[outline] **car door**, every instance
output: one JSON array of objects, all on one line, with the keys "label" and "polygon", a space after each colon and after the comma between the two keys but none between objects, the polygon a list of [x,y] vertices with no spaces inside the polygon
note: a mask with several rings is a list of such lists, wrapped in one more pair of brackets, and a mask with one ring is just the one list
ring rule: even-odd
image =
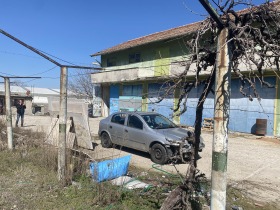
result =
[{"label": "car door", "polygon": [[114,115],[113,115],[110,122],[108,126],[108,130],[111,136],[111,139],[114,144],[123,145],[124,139],[124,127],[126,116],[126,114],[122,113],[118,113]]},{"label": "car door", "polygon": [[147,135],[145,132],[145,128],[144,124],[141,119],[137,116],[129,113],[127,121],[127,126],[125,126],[124,133],[124,138],[125,146],[139,150],[144,151],[146,151],[146,147],[147,141],[146,143]]}]

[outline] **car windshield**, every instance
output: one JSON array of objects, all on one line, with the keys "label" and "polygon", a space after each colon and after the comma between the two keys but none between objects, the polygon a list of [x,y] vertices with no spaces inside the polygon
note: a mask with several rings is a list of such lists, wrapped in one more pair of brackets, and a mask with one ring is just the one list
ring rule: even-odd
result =
[{"label": "car windshield", "polygon": [[171,121],[164,117],[165,116],[154,114],[147,114],[145,115],[141,115],[142,117],[150,128],[155,129],[163,129],[174,128],[178,126]]}]

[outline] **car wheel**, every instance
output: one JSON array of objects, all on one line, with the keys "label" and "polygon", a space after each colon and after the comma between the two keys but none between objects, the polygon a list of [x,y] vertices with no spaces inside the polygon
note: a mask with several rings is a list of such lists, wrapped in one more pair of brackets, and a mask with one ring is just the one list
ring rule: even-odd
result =
[{"label": "car wheel", "polygon": [[163,145],[156,143],[158,144],[154,144],[151,148],[151,160],[154,162],[158,164],[165,164],[167,161],[168,157],[166,149]]},{"label": "car wheel", "polygon": [[107,148],[111,148],[112,146],[113,145],[109,135],[107,132],[103,132],[101,136],[101,143],[102,147]]}]

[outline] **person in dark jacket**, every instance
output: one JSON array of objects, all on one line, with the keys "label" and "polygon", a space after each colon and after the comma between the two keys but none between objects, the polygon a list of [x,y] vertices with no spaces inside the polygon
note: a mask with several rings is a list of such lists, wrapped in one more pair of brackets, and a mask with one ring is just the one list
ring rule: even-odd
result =
[{"label": "person in dark jacket", "polygon": [[24,119],[24,114],[26,107],[23,103],[22,99],[21,101],[20,99],[17,105],[16,104],[17,112],[16,127],[18,127],[18,122],[20,117],[21,119],[21,127],[23,127]]}]

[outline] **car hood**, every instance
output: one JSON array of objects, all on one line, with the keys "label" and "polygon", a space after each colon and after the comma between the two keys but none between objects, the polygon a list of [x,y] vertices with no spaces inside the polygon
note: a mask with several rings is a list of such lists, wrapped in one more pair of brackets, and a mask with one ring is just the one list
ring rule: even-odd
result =
[{"label": "car hood", "polygon": [[188,137],[188,131],[184,129],[180,128],[170,128],[168,129],[157,129],[155,130],[156,132],[161,134],[165,136],[167,139],[172,140],[181,141],[185,139],[185,137]]}]

